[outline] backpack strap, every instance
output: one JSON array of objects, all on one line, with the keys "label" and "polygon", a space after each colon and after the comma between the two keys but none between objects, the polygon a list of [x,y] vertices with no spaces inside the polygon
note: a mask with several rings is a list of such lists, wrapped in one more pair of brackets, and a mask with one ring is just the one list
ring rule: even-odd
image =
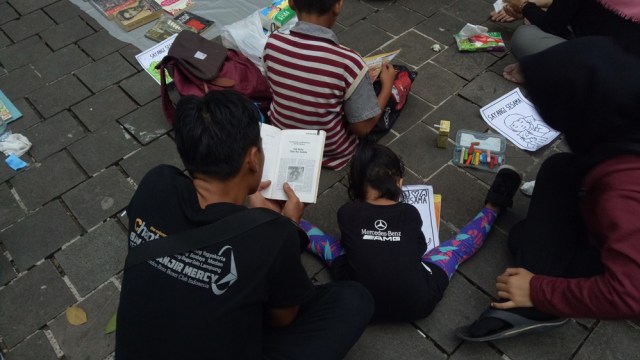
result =
[{"label": "backpack strap", "polygon": [[130,248],[124,266],[125,270],[133,266],[155,259],[188,252],[228,240],[268,222],[281,218],[281,215],[271,210],[263,208],[256,208],[245,211],[240,211],[213,223],[204,226],[168,236],[145,242],[134,247]]},{"label": "backpack strap", "polygon": [[166,70],[167,64],[171,61],[176,61],[171,58],[166,56],[156,67],[160,73],[161,82],[160,85],[162,104],[163,111],[167,120],[171,124],[173,124],[176,109],[170,98],[167,87],[166,76]]}]

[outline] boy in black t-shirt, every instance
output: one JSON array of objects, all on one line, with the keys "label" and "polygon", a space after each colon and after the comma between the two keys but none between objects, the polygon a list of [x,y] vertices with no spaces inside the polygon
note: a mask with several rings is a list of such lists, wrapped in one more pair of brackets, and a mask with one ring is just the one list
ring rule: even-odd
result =
[{"label": "boy in black t-shirt", "polygon": [[142,180],[128,207],[130,247],[204,226],[234,214],[250,211],[243,204],[248,203],[250,207],[267,207],[280,213],[282,217],[256,227],[228,240],[215,243],[200,249],[155,259],[127,268],[124,273],[117,319],[116,359],[248,359],[271,358],[312,359],[341,359],[363,332],[373,312],[372,296],[361,286],[350,282],[337,282],[321,287],[313,287],[300,261],[300,248],[307,240],[296,225],[302,216],[303,206],[291,188],[285,184],[288,201],[283,204],[264,199],[257,190],[270,184],[261,182],[264,154],[261,147],[258,110],[247,98],[230,91],[209,92],[204,98],[186,97],[179,102],[174,124],[176,147],[191,177],[172,166],[161,165],[151,170]]}]

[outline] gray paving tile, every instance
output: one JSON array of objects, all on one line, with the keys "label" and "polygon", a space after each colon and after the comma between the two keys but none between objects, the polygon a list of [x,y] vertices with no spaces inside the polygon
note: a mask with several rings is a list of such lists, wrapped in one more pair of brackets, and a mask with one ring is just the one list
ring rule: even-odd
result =
[{"label": "gray paving tile", "polygon": [[116,220],[109,220],[71,244],[55,255],[65,273],[71,282],[81,295],[84,296],[106,281],[122,269],[127,252],[126,235]]},{"label": "gray paving tile", "polygon": [[43,57],[51,53],[51,51],[36,35],[12,45],[0,50],[0,62],[7,71],[11,71],[28,64],[30,64]]},{"label": "gray paving tile", "polygon": [[128,63],[134,67],[137,71],[139,71],[143,70],[142,68],[136,59],[135,56],[141,52],[141,50],[134,46],[130,44],[119,50],[119,53],[126,59]]},{"label": "gray paving tile", "polygon": [[395,2],[395,0],[361,0],[366,4],[367,4],[372,7],[378,9],[383,9],[388,6],[389,6]]},{"label": "gray paving tile", "polygon": [[[12,178],[16,175],[23,172],[29,168],[24,168],[18,171],[16,171],[12,170],[9,166],[3,166],[0,166],[0,182],[3,182]],[[23,158],[23,160],[27,160],[25,159]]]},{"label": "gray paving tile", "polygon": [[[3,34],[5,33],[0,32],[0,49],[4,48],[9,45],[12,44],[11,40],[5,35]],[[0,5],[0,9],[2,7],[1,3]],[[0,10],[0,14],[2,13]],[[1,19],[0,22],[1,24]]]},{"label": "gray paving tile", "polygon": [[41,76],[29,66],[25,66],[10,73],[5,76],[0,76],[0,88],[10,100],[21,98],[44,85],[44,82]]},{"label": "gray paving tile", "polygon": [[340,206],[349,201],[346,188],[340,183],[335,184],[335,185],[318,197],[317,203],[306,207],[303,217],[328,234],[339,237],[340,233],[337,221],[337,212]]},{"label": "gray paving tile", "polygon": [[0,256],[0,286],[3,286],[15,278],[17,274],[16,273],[8,258],[4,256]]},{"label": "gray paving tile", "polygon": [[456,351],[450,358],[450,360],[461,360],[465,359],[484,360],[504,360],[504,358],[495,350],[490,347],[488,343],[468,342],[464,342]]},{"label": "gray paving tile", "polygon": [[314,275],[311,279],[313,284],[316,285],[326,284],[332,281],[333,281],[331,274],[329,269],[325,267],[318,273]]},{"label": "gray paving tile", "polygon": [[323,193],[345,178],[348,172],[348,166],[341,170],[337,171],[325,168],[321,168],[320,182],[318,191],[318,195]]},{"label": "gray paving tile", "polygon": [[43,39],[53,50],[57,50],[68,45],[88,36],[94,33],[94,31],[91,27],[87,25],[85,21],[79,17],[75,17],[58,25],[52,27],[40,33]]},{"label": "gray paving tile", "polygon": [[10,348],[14,346],[26,337],[34,332],[76,300],[54,267],[48,260],[43,263],[6,287],[0,290],[0,316],[3,320],[0,324],[0,332],[6,345]]},{"label": "gray paving tile", "polygon": [[0,184],[0,229],[2,229],[25,216],[25,212],[20,206],[6,184]]},{"label": "gray paving tile", "polygon": [[129,78],[124,80],[120,83],[120,87],[140,105],[144,105],[160,96],[160,85],[151,78],[146,72],[143,71]]},{"label": "gray paving tile", "polygon": [[[134,68],[122,57],[119,53],[113,53],[77,71],[76,75],[95,93],[132,75],[136,72]],[[108,73],[108,77],[104,75]]]},{"label": "gray paving tile", "polygon": [[145,145],[168,132],[171,128],[162,111],[161,103],[160,99],[157,99],[140,108],[118,120],[128,131],[134,135],[138,141]]},{"label": "gray paving tile", "polygon": [[69,146],[69,150],[74,157],[85,170],[89,174],[94,174],[136,150],[139,146],[137,142],[117,122],[111,122],[85,138]]},{"label": "gray paving tile", "polygon": [[57,355],[48,339],[43,331],[37,331],[35,334],[24,341],[7,353],[6,358],[8,360],[54,360],[58,359]]},{"label": "gray paving tile", "polygon": [[391,36],[382,30],[364,21],[360,21],[341,32],[338,36],[342,44],[358,52],[363,56],[365,56],[377,49],[385,43],[392,39]]},{"label": "gray paving tile", "polygon": [[337,21],[345,27],[349,27],[359,21],[365,18],[376,10],[374,8],[357,0],[345,0],[342,11],[338,17]]},{"label": "gray paving tile", "polygon": [[517,87],[517,84],[508,81],[493,72],[484,72],[468,84],[460,91],[460,95],[481,106],[484,106]]},{"label": "gray paving tile", "polygon": [[397,58],[413,66],[419,66],[435,56],[437,53],[430,49],[432,45],[436,44],[436,42],[416,31],[410,30],[391,42],[384,46],[383,50],[390,51],[401,49],[403,50],[397,55]]},{"label": "gray paving tile", "polygon": [[81,231],[74,221],[58,200],[50,203],[11,227],[0,233],[0,238],[11,255],[16,266],[20,270],[25,270],[41,259],[47,257],[58,249],[63,245],[80,235]]},{"label": "gray paving tile", "polygon": [[77,116],[89,130],[94,131],[112,122],[135,109],[137,105],[117,86],[113,86],[108,88],[85,100],[71,107],[73,111]]},{"label": "gray paving tile", "polygon": [[6,23],[0,27],[14,42],[18,42],[36,34],[55,25],[55,24],[43,11],[35,11],[16,20]]},{"label": "gray paving tile", "polygon": [[481,24],[487,20],[491,11],[493,11],[493,6],[487,2],[474,0],[458,0],[443,9],[446,12],[468,23],[475,24]]},{"label": "gray paving tile", "polygon": [[115,350],[115,333],[105,334],[104,332],[106,325],[117,309],[119,298],[119,291],[112,283],[108,283],[93,294],[82,301],[77,305],[87,313],[88,317],[88,322],[80,326],[74,326],[68,323],[64,314],[57,317],[50,325],[51,330],[53,334],[65,355],[64,359],[104,359]]},{"label": "gray paving tile", "polygon": [[162,136],[118,163],[134,181],[139,184],[142,179],[147,172],[154,167],[161,164],[167,164],[175,166],[181,169],[185,169],[177,151],[176,146],[173,140],[167,136]]},{"label": "gray paving tile", "polygon": [[51,5],[48,6],[43,9],[58,25],[77,16],[84,13],[78,7],[67,0],[63,0],[61,1],[55,2]]},{"label": "gray paving tile", "polygon": [[447,163],[451,158],[450,152],[435,148],[437,133],[427,128],[423,123],[418,123],[403,135],[388,146],[401,157],[404,162],[406,167],[422,178],[427,178],[434,172]]},{"label": "gray paving tile", "polygon": [[495,346],[504,352],[509,358],[521,360],[556,359],[569,359],[577,350],[588,335],[588,331],[571,319],[569,323],[559,328],[547,332],[524,334],[520,336],[493,342]]},{"label": "gray paving tile", "polygon": [[453,16],[442,11],[439,11],[414,28],[416,30],[441,43],[448,46],[454,46],[455,42],[453,35],[463,28],[466,23],[463,21]]},{"label": "gray paving tile", "polygon": [[454,275],[451,280],[449,285],[444,294],[443,298],[429,317],[416,321],[415,324],[430,338],[449,354],[453,352],[462,341],[455,336],[455,328],[462,326],[467,325],[474,321],[481,312],[486,309],[490,302],[488,298],[477,289],[467,282],[462,276]]},{"label": "gray paving tile", "polygon": [[384,30],[393,35],[399,35],[425,20],[425,17],[417,13],[402,6],[396,5],[385,6],[385,8],[369,16],[366,21]]},{"label": "gray paving tile", "polygon": [[7,3],[1,3],[0,6],[0,25],[4,24],[5,23],[18,18],[19,14]]},{"label": "gray paving tile", "polygon": [[19,110],[23,115],[21,118],[9,124],[9,128],[12,132],[16,132],[20,133],[24,130],[42,121],[41,117],[37,114],[29,103],[23,98],[11,102],[19,109]]},{"label": "gray paving tile", "polygon": [[49,83],[67,75],[84,66],[90,63],[91,59],[74,44],[72,44],[57,51],[34,62],[33,65],[35,69],[43,78],[46,83]]},{"label": "gray paving tile", "polygon": [[434,109],[432,105],[428,104],[427,102],[412,94],[410,94],[404,107],[393,128],[393,130],[401,134],[407,131],[426,116]]},{"label": "gray paving tile", "polygon": [[454,74],[430,62],[428,62],[417,69],[419,74],[412,86],[412,92],[418,96],[432,104],[437,105],[441,103],[460,89],[466,82]]},{"label": "gray paving tile", "polygon": [[98,22],[98,21],[86,13],[83,13],[79,15],[93,30],[97,32],[98,31],[104,30],[104,29]]},{"label": "gray paving tile", "polygon": [[410,323],[396,323],[398,324],[369,325],[364,333],[345,358],[352,360],[379,359],[377,360],[390,359],[447,359],[446,354],[442,353],[433,343],[428,340],[421,334]]},{"label": "gray paving tile", "polygon": [[494,227],[480,250],[459,267],[458,271],[462,273],[475,284],[481,287],[484,291],[496,298],[496,292],[495,285],[497,276],[503,273],[506,268],[513,265],[513,260],[507,245],[507,236],[495,227]]},{"label": "gray paving tile", "polygon": [[51,116],[90,96],[91,92],[72,74],[36,90],[27,96],[38,111],[46,118]]},{"label": "gray paving tile", "polygon": [[24,132],[25,136],[31,141],[33,145],[30,152],[37,160],[42,160],[84,137],[85,133],[83,128],[79,124],[66,110],[51,118],[38,124]]},{"label": "gray paving tile", "polygon": [[427,125],[433,127],[434,124],[439,124],[440,120],[450,120],[450,131],[449,138],[455,141],[456,137],[458,131],[463,129],[483,132],[489,127],[481,117],[478,106],[458,96],[452,96],[427,116],[423,122]]},{"label": "gray paving tile", "polygon": [[58,0],[9,0],[8,2],[22,15],[24,15],[43,7],[48,5],[57,1]]},{"label": "gray paving tile", "polygon": [[105,219],[111,216],[126,206],[133,195],[134,189],[133,185],[122,175],[116,167],[111,167],[91,178],[62,196],[62,198],[83,227],[89,229],[97,225]]},{"label": "gray paving tile", "polygon": [[444,68],[458,75],[467,80],[471,80],[483,72],[484,72],[487,67],[497,61],[495,57],[486,52],[472,53],[459,52],[455,46],[452,46],[438,54],[432,61]]},{"label": "gray paving tile", "polygon": [[79,41],[78,40],[78,45],[95,60],[102,58],[128,45],[128,44],[117,39],[111,36],[108,31],[100,31]]},{"label": "gray paving tile", "polygon": [[66,152],[62,151],[48,158],[40,164],[32,167],[26,171],[22,172],[14,177],[12,181],[14,188],[29,210],[33,210],[52,199],[60,195],[84,180],[85,175]]},{"label": "gray paving tile", "polygon": [[430,1],[418,0],[398,0],[396,4],[404,6],[417,12],[427,17],[429,17],[439,10],[441,8],[448,4],[450,2],[447,0],[434,0]]},{"label": "gray paving tile", "polygon": [[489,70],[501,76],[502,76],[504,68],[508,65],[511,64],[516,63],[517,61],[514,56],[510,53],[509,53],[503,57],[498,61],[495,63],[490,67],[487,69]]},{"label": "gray paving tile", "polygon": [[579,350],[574,359],[578,360],[615,359],[623,360],[624,359],[631,359],[637,357],[640,350],[640,330],[629,323],[624,321],[613,322],[611,321],[604,321],[599,323],[580,350]]}]

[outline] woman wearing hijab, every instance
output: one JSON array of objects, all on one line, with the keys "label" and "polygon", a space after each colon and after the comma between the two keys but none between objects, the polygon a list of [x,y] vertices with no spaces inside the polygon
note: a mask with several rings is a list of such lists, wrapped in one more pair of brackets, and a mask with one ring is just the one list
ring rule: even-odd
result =
[{"label": "woman wearing hijab", "polygon": [[508,242],[517,267],[508,269],[496,279],[497,296],[501,300],[492,304],[472,325],[458,329],[457,336],[472,341],[496,340],[535,330],[549,329],[564,324],[567,318],[590,318],[607,320],[640,318],[640,221],[636,218],[640,212],[640,70],[640,59],[625,52],[607,37],[586,37],[563,43],[540,53],[524,58],[521,63],[528,93],[546,124],[563,133],[572,152],[553,155],[546,160],[540,168],[526,218],[511,229]]},{"label": "woman wearing hijab", "polygon": [[[618,0],[554,0],[547,9],[543,9],[530,0],[505,0],[505,11],[511,16],[525,17],[531,25],[522,25],[516,30],[512,38],[512,52],[519,61],[526,56],[539,52],[569,39],[587,36],[604,36],[611,37],[617,44],[630,53],[640,57],[640,49],[637,45],[637,40],[640,36],[640,1]],[[503,75],[507,80],[519,83],[523,81],[520,65],[516,63],[508,65],[504,70]]]}]

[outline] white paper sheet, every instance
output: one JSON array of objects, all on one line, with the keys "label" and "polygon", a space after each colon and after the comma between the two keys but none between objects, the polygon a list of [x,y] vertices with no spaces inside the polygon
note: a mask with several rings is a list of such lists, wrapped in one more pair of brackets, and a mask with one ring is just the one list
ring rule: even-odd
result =
[{"label": "white paper sheet", "polygon": [[434,201],[434,194],[433,187],[428,185],[406,185],[402,187],[403,193],[403,202],[406,203],[411,204],[418,209],[423,223],[422,230],[425,236],[428,251],[439,245],[439,237],[436,219]]},{"label": "white paper sheet", "polygon": [[534,151],[548,144],[559,135],[559,132],[553,129],[544,122],[533,106],[522,94],[519,88],[517,88],[484,107],[480,109],[481,117],[492,127],[522,150]]}]

